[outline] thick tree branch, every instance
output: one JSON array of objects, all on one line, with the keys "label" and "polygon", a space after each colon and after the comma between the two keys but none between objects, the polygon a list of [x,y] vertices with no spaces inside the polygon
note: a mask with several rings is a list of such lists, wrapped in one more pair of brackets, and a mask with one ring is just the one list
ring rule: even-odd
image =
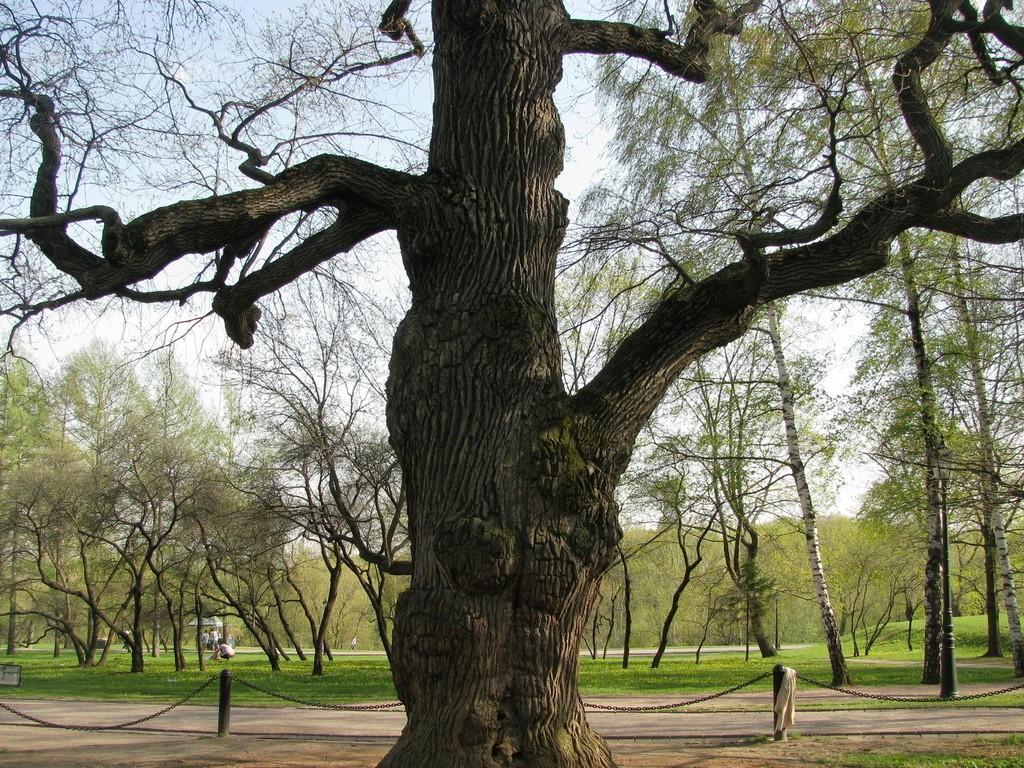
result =
[{"label": "thick tree branch", "polygon": [[[0,220],[0,234],[22,234],[32,241],[57,268],[77,280],[86,299],[118,294],[137,298],[147,295],[130,288],[133,284],[149,279],[186,254],[225,250],[211,288],[221,287],[238,255],[251,251],[276,221],[293,212],[329,205],[353,209],[354,221],[331,228],[344,250],[367,235],[393,225],[398,211],[417,186],[416,177],[353,158],[320,154],[275,176],[266,176],[263,187],[160,207],[125,224],[114,209],[101,205],[59,213],[57,179],[62,158],[56,108],[51,98],[26,89],[1,91],[0,98],[19,98],[32,110],[30,125],[41,145],[41,159],[31,199],[29,218]],[[76,243],[66,232],[67,224],[94,219],[102,222],[101,257]],[[291,258],[249,282],[251,286],[274,284],[275,274],[303,263],[303,258]],[[252,323],[236,320],[242,308],[227,321],[234,329],[232,338],[246,339],[244,329]],[[188,286],[164,294],[183,300],[198,290]],[[307,251],[324,252],[324,238],[319,238]],[[242,297],[253,288],[245,287],[237,294]],[[372,226],[366,222],[372,208]]]},{"label": "thick tree branch", "polygon": [[259,311],[254,305],[256,300],[283,287],[302,274],[340,253],[346,252],[363,240],[392,226],[392,219],[378,208],[355,205],[340,213],[337,221],[327,228],[305,239],[288,253],[240,279],[235,285],[220,287],[213,301],[213,310],[224,319],[226,334],[243,349],[252,346],[255,324],[259,317]]},{"label": "thick tree branch", "polygon": [[592,436],[591,451],[602,444],[616,446],[619,453],[606,457],[611,471],[622,471],[635,435],[642,427],[675,377],[696,357],[743,335],[755,306],[814,288],[840,284],[869,274],[887,265],[890,243],[903,231],[917,227],[935,229],[990,242],[1010,242],[1024,237],[1024,217],[1017,215],[987,218],[961,211],[957,206],[960,194],[972,183],[985,178],[1010,178],[1024,168],[1024,142],[1005,149],[978,153],[950,168],[943,187],[935,188],[935,178],[926,172],[910,183],[877,196],[830,236],[806,245],[778,250],[761,257],[751,249],[752,258],[738,261],[692,287],[671,292],[655,306],[644,323],[625,339],[604,368],[571,401],[572,410],[585,425],[582,434]]},{"label": "thick tree branch", "polygon": [[940,177],[947,173],[952,163],[950,150],[939,126],[931,110],[921,82],[921,73],[939,57],[952,35],[945,27],[945,20],[951,17],[956,5],[950,0],[937,0],[931,4],[931,17],[928,29],[918,43],[903,54],[898,60],[892,76],[893,85],[908,129],[924,155],[926,171],[931,176]]},{"label": "thick tree branch", "polygon": [[643,59],[652,63],[670,74],[694,82],[705,82],[709,73],[706,57],[713,37],[719,34],[736,36],[741,32],[745,18],[760,7],[760,0],[746,2],[730,13],[712,0],[694,0],[695,18],[682,45],[669,40],[669,32],[626,23],[570,19],[567,25],[564,48],[565,53],[622,54]]},{"label": "thick tree branch", "polygon": [[[0,91],[0,98],[19,98],[33,111],[29,122],[41,145],[41,159],[31,200],[29,219],[0,219],[0,234],[22,235],[33,241],[56,268],[76,279],[82,290],[74,294],[88,299],[117,295],[141,301],[182,301],[202,291],[218,292],[213,307],[224,319],[229,336],[242,346],[250,346],[259,310],[253,305],[257,298],[279,288],[331,256],[348,250],[361,240],[394,225],[398,212],[416,188],[418,178],[353,158],[330,155],[317,156],[273,176],[260,171],[264,187],[163,206],[124,224],[115,209],[100,205],[59,213],[57,181],[62,156],[56,109],[51,98],[27,92]],[[276,221],[293,212],[316,209],[327,204],[341,210],[338,221],[285,256],[243,277],[237,286],[226,287],[227,278],[237,260],[254,251]],[[146,292],[132,286],[153,277],[184,255],[221,250],[214,278],[173,289]],[[74,242],[66,230],[68,224],[93,220],[103,223],[100,256]],[[46,308],[29,306],[21,313],[28,316]]]},{"label": "thick tree branch", "polygon": [[[185,254],[207,252],[260,235],[279,218],[296,211],[350,201],[361,210],[371,205],[378,211],[377,222],[386,221],[380,228],[392,226],[399,207],[415,188],[416,178],[352,158],[323,155],[290,168],[262,188],[178,203],[159,208],[123,225],[115,213],[104,218],[102,259],[74,243],[58,225],[41,229],[33,219],[3,221],[5,232],[21,232],[34,241],[54,265],[77,280],[88,298],[99,298],[153,276]],[[93,217],[74,211],[63,216],[66,221]]]},{"label": "thick tree branch", "polygon": [[599,446],[615,446],[617,454],[602,457],[612,472],[620,472],[625,468],[635,433],[647,420],[669,385],[687,365],[702,354],[741,336],[750,320],[764,275],[757,263],[746,261],[732,264],[697,284],[672,291],[659,302],[642,325],[625,339],[603,369],[572,398],[572,411],[584,418],[584,449],[596,454]]},{"label": "thick tree branch", "polygon": [[[912,228],[929,228],[989,242],[1009,243],[1024,236],[1024,216],[985,217],[961,210],[960,197],[972,184],[984,179],[1008,180],[1024,171],[1024,140],[972,155],[956,163],[929,105],[922,84],[922,72],[939,58],[953,34],[948,27],[957,4],[948,0],[934,0],[928,30],[897,61],[891,78],[907,127],[924,156],[925,170],[910,182],[877,195],[837,230],[842,205],[837,157],[836,113],[830,111],[829,134],[833,186],[818,221],[805,228],[777,233],[734,233],[745,257],[693,286],[671,291],[651,310],[647,320],[627,337],[602,370],[570,401],[592,453],[597,456],[602,445],[614,446],[603,464],[610,473],[622,472],[634,438],[678,373],[697,357],[742,335],[756,306],[806,290],[842,283],[871,273],[887,264],[890,244],[900,234]],[[988,24],[999,14],[986,12]]]},{"label": "thick tree branch", "polygon": [[1005,244],[1024,239],[1024,214],[1015,214],[999,217],[987,218],[968,212],[957,212],[949,211],[936,213],[928,218],[928,228],[980,242],[991,244]]}]

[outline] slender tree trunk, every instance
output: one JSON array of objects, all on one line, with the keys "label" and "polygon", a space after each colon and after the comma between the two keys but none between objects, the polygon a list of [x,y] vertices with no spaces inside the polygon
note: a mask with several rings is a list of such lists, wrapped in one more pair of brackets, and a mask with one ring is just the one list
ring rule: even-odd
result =
[{"label": "slender tree trunk", "polygon": [[912,640],[913,636],[913,622],[916,610],[908,598],[905,604],[904,616],[907,623],[907,627],[906,642],[908,651],[913,651],[913,644]]},{"label": "slender tree trunk", "polygon": [[678,610],[681,597],[690,580],[688,572],[677,586],[672,598],[670,606],[665,618],[660,635],[659,644],[651,663],[651,668],[657,668],[660,664],[662,658],[668,643],[669,633],[676,614]]},{"label": "slender tree trunk", "polygon": [[108,630],[105,643],[96,666],[104,666],[112,645],[115,641],[116,634],[112,630]]},{"label": "slender tree trunk", "polygon": [[1024,637],[1021,630],[1020,612],[1015,590],[1014,573],[1007,546],[1005,523],[1001,508],[997,505],[993,511],[993,529],[997,547],[1002,577],[1002,589],[1009,628],[1015,676],[1024,678]]},{"label": "slender tree trunk", "polygon": [[628,669],[629,664],[632,622],[631,604],[632,586],[627,560],[621,546],[617,546],[617,550],[622,567],[623,572],[624,594],[624,628],[622,658],[622,669]]},{"label": "slender tree trunk", "polygon": [[314,660],[312,674],[316,676],[324,675],[324,654],[331,654],[327,642],[327,630],[334,607],[336,601],[341,572],[340,566],[329,569],[329,577],[328,592],[315,636]]},{"label": "slender tree trunk", "polygon": [[394,663],[392,646],[389,635],[387,618],[384,611],[383,597],[386,575],[377,569],[377,580],[372,579],[372,571],[360,572],[358,568],[350,568],[355,575],[367,598],[373,612],[376,629],[384,651],[390,663]]},{"label": "slender tree trunk", "polygon": [[131,656],[131,673],[140,673],[144,671],[145,645],[145,630],[142,617],[143,613],[143,594],[141,582],[136,581],[132,589],[133,607],[130,650]]},{"label": "slender tree trunk", "polygon": [[694,555],[692,559],[686,546],[687,534],[682,532],[683,520],[677,517],[676,540],[683,559],[683,574],[673,596],[670,607],[663,625],[660,637],[659,645],[651,664],[652,668],[657,668],[664,653],[668,642],[668,635],[678,609],[682,594],[691,582],[694,573],[703,561],[702,547],[714,524],[714,518],[709,518],[707,525],[698,537],[695,544]]},{"label": "slender tree trunk", "polygon": [[[964,287],[957,263],[954,273],[959,287],[955,303],[966,341],[967,357],[971,372],[977,414],[981,465],[980,469],[982,510],[987,534],[991,534],[991,549],[988,535],[986,535],[986,581],[994,580],[989,556],[992,549],[1002,578],[1002,590],[1009,628],[1015,676],[1024,676],[1024,636],[1021,629],[1020,616],[1014,581],[1014,572],[1007,547],[1004,516],[998,499],[996,450],[992,429],[991,411],[978,349],[977,328],[964,295]],[[998,608],[995,604],[993,583],[991,591],[993,605],[989,611],[989,652],[993,650],[993,631],[995,635],[994,648],[998,656],[999,644]],[[995,626],[991,626],[994,614]]]},{"label": "slender tree trunk", "polygon": [[203,605],[200,596],[198,584],[196,584],[193,593],[193,603],[196,616],[196,623],[194,640],[197,651],[198,667],[201,672],[205,672],[206,668],[206,658],[205,654],[206,650],[202,641],[204,613]]},{"label": "slender tree trunk", "polygon": [[[275,599],[276,610],[283,629],[290,642],[294,648],[298,658],[302,661],[306,661],[306,655],[286,616],[282,600],[276,588],[272,585],[272,589]],[[268,578],[273,578],[269,575]]]},{"label": "slender tree trunk", "polygon": [[942,567],[941,505],[939,483],[939,456],[942,439],[936,423],[936,404],[931,372],[931,364],[927,354],[923,331],[919,293],[913,273],[913,262],[904,238],[900,238],[901,267],[918,389],[920,415],[924,432],[925,482],[928,507],[928,539],[924,586],[925,594],[925,628],[922,684],[937,684],[940,680],[940,652],[942,617],[942,591],[941,587]]},{"label": "slender tree trunk", "polygon": [[[749,634],[753,634],[762,658],[773,658],[777,653],[765,624],[768,612],[768,606],[757,557],[759,552],[759,537],[755,529],[747,524],[747,539],[742,542],[746,558],[740,569],[741,586],[746,596],[748,619],[748,635],[747,642],[749,646]],[[737,531],[737,536],[743,536],[742,529]]]},{"label": "slender tree trunk", "polygon": [[999,593],[997,572],[999,568],[998,555],[998,550],[992,525],[992,517],[990,508],[987,513],[983,512],[983,519],[981,529],[984,547],[985,593],[985,607],[987,622],[987,647],[983,657],[1002,657],[1000,626]]},{"label": "slender tree trunk", "polygon": [[770,634],[765,625],[767,612],[765,600],[757,599],[751,599],[750,606],[750,630],[755,639],[762,658],[769,658],[777,655],[777,651],[771,639]]},{"label": "slender tree trunk", "polygon": [[16,511],[12,509],[9,515],[10,527],[10,552],[8,562],[8,569],[10,581],[8,591],[8,617],[6,639],[6,656],[15,656],[17,648],[16,637],[17,615],[18,608],[17,603],[17,531],[16,526],[17,522]]},{"label": "slender tree trunk", "polygon": [[802,512],[806,549],[832,672],[832,686],[850,685],[851,680],[842,649],[842,641],[831,602],[821,555],[815,512],[802,458],[796,421],[793,390],[784,355],[777,312],[774,304],[769,304],[766,309],[769,323],[769,331],[777,370],[782,412],[786,435],[789,462]]}]

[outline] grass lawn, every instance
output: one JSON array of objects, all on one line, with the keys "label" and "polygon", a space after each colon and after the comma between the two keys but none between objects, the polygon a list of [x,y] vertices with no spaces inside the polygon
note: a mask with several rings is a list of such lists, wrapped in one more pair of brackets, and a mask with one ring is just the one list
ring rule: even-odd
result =
[{"label": "grass lawn", "polygon": [[1024,757],[968,757],[952,755],[917,755],[892,753],[894,754],[852,755],[844,758],[837,764],[833,763],[834,768],[1024,768]]},{"label": "grass lawn", "polygon": [[[797,650],[784,650],[778,659],[762,659],[753,654],[747,663],[741,654],[705,654],[697,665],[691,656],[665,657],[658,669],[651,669],[649,657],[633,657],[629,669],[623,671],[620,659],[581,659],[580,684],[584,696],[617,695],[658,695],[686,697],[728,688],[772,669],[779,661],[813,678],[828,681],[831,673],[824,647],[819,645]],[[224,667],[225,662],[209,662],[207,673],[198,672],[194,665],[186,672],[174,673],[171,655],[146,659],[146,673],[130,674],[128,655],[112,653],[103,667],[78,669],[73,653],[66,653],[55,659],[49,651],[21,651],[14,657],[0,657],[0,663],[18,663],[24,667],[21,688],[0,688],[0,698],[52,698],[168,702],[181,698]],[[235,677],[294,697],[324,703],[395,700],[396,696],[385,657],[339,653],[320,679],[309,675],[311,662],[283,661],[281,673],[272,673],[263,655],[255,653],[240,653],[228,663]],[[906,665],[891,662],[920,661],[920,653],[905,651],[905,625],[894,625],[872,651],[871,658],[850,664],[855,686],[914,685],[920,681],[920,664]],[[959,661],[975,660],[984,651],[984,617],[965,617],[956,620]],[[962,684],[981,683],[1013,685],[1012,667],[995,668],[960,667],[959,679]],[[272,705],[276,701],[236,683],[232,698],[239,705]],[[1009,695],[958,704],[1024,706],[1024,690]],[[194,699],[195,703],[215,704],[218,686],[214,683]],[[879,706],[868,700],[849,698],[844,705],[855,708]],[[770,678],[753,685],[749,690],[770,690]]]}]

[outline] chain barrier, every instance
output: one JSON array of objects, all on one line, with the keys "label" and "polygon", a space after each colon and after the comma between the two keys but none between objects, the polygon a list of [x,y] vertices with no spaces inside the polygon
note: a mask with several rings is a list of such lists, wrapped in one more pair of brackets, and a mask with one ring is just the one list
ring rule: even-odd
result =
[{"label": "chain barrier", "polygon": [[239,677],[233,677],[234,682],[241,685],[274,698],[305,706],[314,708],[341,711],[373,711],[393,709],[404,706],[400,701],[371,705],[357,705],[329,704],[310,701],[273,691]]},{"label": "chain barrier", "polygon": [[903,696],[888,696],[881,694],[874,694],[824,683],[797,672],[797,678],[818,687],[853,696],[870,699],[898,703],[946,703],[980,699],[996,696],[1024,689],[1024,683],[992,691],[951,697],[931,696],[925,697]]},{"label": "chain barrier", "polygon": [[54,723],[22,712],[0,701],[0,708],[20,717],[44,727],[88,732],[123,729],[149,721],[161,716],[188,702],[212,684],[218,677],[212,676],[197,688],[174,703],[149,715],[133,720],[121,723],[109,725],[98,725],[64,724]]},{"label": "chain barrier", "polygon": [[602,705],[584,701],[586,707],[597,710],[611,712],[652,712],[685,707],[709,701],[733,693],[771,676],[772,672],[767,672],[725,690],[696,698],[667,704],[639,706],[624,706]]},{"label": "chain barrier", "polygon": [[[982,699],[1024,690],[1024,683],[986,692],[950,697],[887,696],[832,685],[799,673],[797,678],[817,687],[856,697],[896,703],[946,703]],[[187,703],[211,685],[218,677],[213,675],[198,687],[177,701],[149,715],[126,722],[109,725],[58,724],[23,712],[0,701],[0,708],[43,727],[82,731],[99,731],[125,729],[153,720]],[[618,706],[584,702],[585,706],[592,710],[608,712],[653,712],[686,707],[710,701],[736,692],[772,676],[772,672],[767,672],[724,690],[695,698],[665,704],[638,706]],[[329,704],[311,701],[277,692],[235,676],[234,682],[267,696],[303,706],[334,711],[380,711],[400,708],[404,705],[399,701],[368,705]]]}]

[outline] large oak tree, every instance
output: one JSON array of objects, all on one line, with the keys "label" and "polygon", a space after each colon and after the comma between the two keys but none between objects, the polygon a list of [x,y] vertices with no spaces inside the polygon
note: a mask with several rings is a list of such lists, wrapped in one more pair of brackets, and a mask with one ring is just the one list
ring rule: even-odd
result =
[{"label": "large oak tree", "polygon": [[[749,20],[792,34],[785,12],[753,0],[734,7],[697,0],[680,27],[670,15],[663,30],[627,23],[572,19],[561,0],[432,0],[429,57],[435,91],[427,170],[414,175],[338,153],[317,155],[277,172],[245,131],[257,117],[226,125],[248,102],[208,112],[223,141],[243,154],[252,188],[168,204],[127,221],[105,204],[68,209],[58,187],[63,152],[61,103],[45,81],[29,77],[18,51],[31,27],[5,27],[0,96],[26,113],[41,156],[26,216],[0,222],[19,244],[9,263],[25,284],[24,259],[42,256],[32,275],[55,268],[75,282],[63,295],[24,292],[5,309],[20,317],[77,300],[183,301],[208,295],[230,338],[243,348],[253,344],[261,298],[378,232],[395,230],[413,299],[395,337],[388,386],[388,426],[407,484],[413,575],[395,613],[394,678],[409,724],[381,766],[574,766],[612,766],[609,748],[588,726],[577,690],[577,648],[588,612],[621,535],[614,493],[638,433],[680,371],[703,354],[742,335],[758,305],[807,289],[849,281],[885,266],[893,238],[910,228],[929,228],[996,244],[1024,236],[1024,219],[1017,210],[967,209],[968,194],[989,182],[1013,179],[1024,166],[1024,144],[1010,108],[991,125],[974,124],[987,139],[950,141],[932,102],[933,72],[964,74],[967,92],[942,92],[941,109],[1001,84],[1011,107],[1024,35],[1004,1],[990,0],[980,12],[970,2],[888,3],[876,7],[880,26],[834,30],[837,42],[867,33],[882,37],[893,18],[907,22],[888,40],[892,54],[861,65],[890,67],[902,124],[875,128],[906,132],[912,140],[897,184],[842,186],[842,102],[824,97],[818,106],[829,129],[827,162],[807,173],[824,191],[806,200],[802,216],[729,233],[736,260],[699,279],[678,281],[655,302],[598,374],[571,396],[564,387],[554,296],[556,257],[568,223],[568,201],[554,188],[564,160],[564,130],[553,97],[567,55],[592,54],[642,60],[697,89]],[[261,261],[252,256],[267,230],[295,213],[323,211],[329,223]],[[427,53],[406,16],[410,3],[395,0],[382,16],[380,31],[408,43],[410,56]],[[189,254],[212,254],[201,276],[182,279],[178,263]],[[94,247],[73,235],[80,221],[101,222],[103,234]],[[315,89],[331,80],[327,71],[308,75],[292,94]],[[816,17],[823,28],[839,17],[823,12]]]}]

